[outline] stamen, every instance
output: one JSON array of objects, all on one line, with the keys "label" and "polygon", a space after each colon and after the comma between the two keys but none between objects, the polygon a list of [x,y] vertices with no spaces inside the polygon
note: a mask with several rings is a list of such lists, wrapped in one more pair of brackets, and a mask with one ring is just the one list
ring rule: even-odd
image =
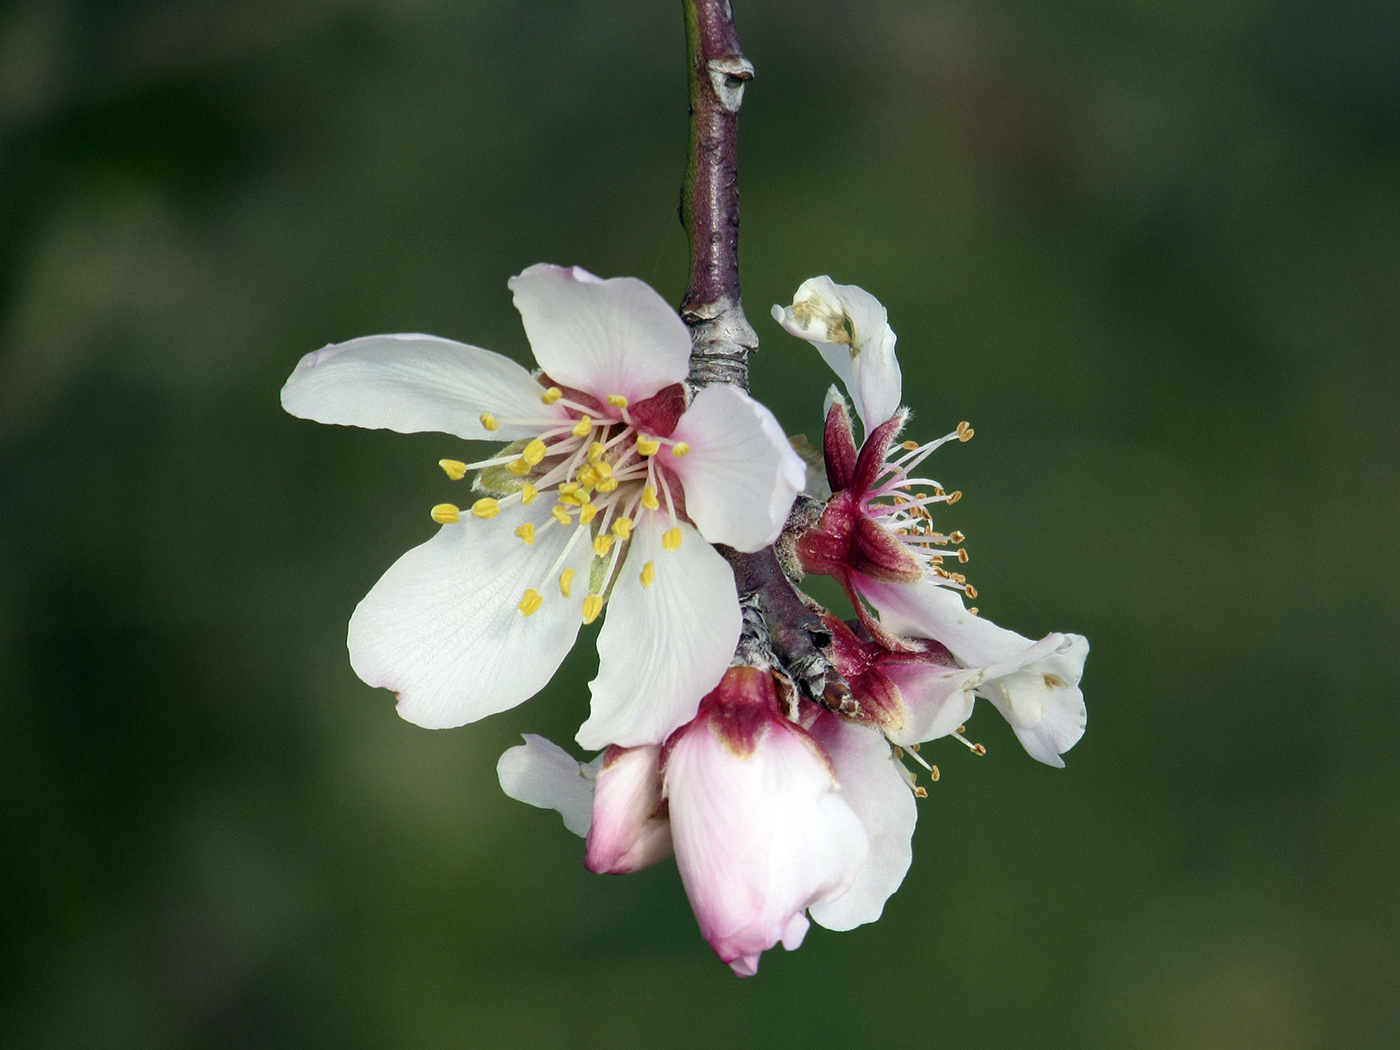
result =
[{"label": "stamen", "polygon": [[518,606],[519,611],[526,617],[533,615],[542,606],[543,598],[539,592],[533,589],[527,589]]},{"label": "stamen", "polygon": [[946,502],[950,506],[958,502],[962,497],[962,492],[959,490],[948,494]]},{"label": "stamen", "polygon": [[913,793],[916,798],[923,799],[928,797],[927,789],[920,785],[913,786]]},{"label": "stamen", "polygon": [[607,555],[615,537],[607,533],[603,533],[595,537],[593,543],[593,547],[597,556],[602,557]]},{"label": "stamen", "polygon": [[967,611],[971,615],[979,615],[979,609],[976,607],[969,607]]},{"label": "stamen", "polygon": [[691,448],[687,442],[682,441],[674,444],[671,451],[673,457],[679,458],[689,454]]},{"label": "stamen", "polygon": [[976,599],[978,593],[975,587],[970,584],[966,584],[963,589],[966,596],[970,599]]},{"label": "stamen", "polygon": [[601,478],[611,478],[614,473],[613,466],[605,461],[599,461],[594,464],[592,470]]},{"label": "stamen", "polygon": [[975,431],[971,427],[967,421],[961,421],[956,428],[956,433],[960,442],[965,442],[971,439],[974,435]]},{"label": "stamen", "polygon": [[593,441],[588,448],[587,457],[590,463],[598,463],[607,450],[607,446],[598,441]]},{"label": "stamen", "polygon": [[939,781],[941,776],[939,769],[937,765],[932,765],[930,769],[931,780],[935,782]]},{"label": "stamen", "polygon": [[439,466],[451,480],[461,480],[465,475],[467,471],[467,465],[463,462],[450,459],[443,459],[439,461]]},{"label": "stamen", "polygon": [[527,444],[521,455],[523,461],[533,467],[539,463],[545,456],[547,448],[541,440],[534,438]]},{"label": "stamen", "polygon": [[617,489],[619,485],[618,479],[614,477],[606,477],[598,481],[596,488],[600,492],[608,493]]},{"label": "stamen", "polygon": [[572,524],[572,519],[568,512],[568,508],[561,504],[556,504],[551,511],[555,519],[562,525],[566,526]]},{"label": "stamen", "polygon": [[460,510],[457,506],[447,503],[434,505],[430,512],[431,519],[440,524],[451,524],[459,521]]},{"label": "stamen", "polygon": [[533,523],[527,522],[515,528],[514,533],[517,536],[527,545],[533,546],[535,537],[535,531]]},{"label": "stamen", "polygon": [[646,457],[655,455],[659,450],[661,446],[661,442],[639,434],[635,445],[637,453],[641,456]]},{"label": "stamen", "polygon": [[583,525],[590,525],[598,513],[598,506],[591,504],[586,504],[581,507],[579,513],[579,522]]},{"label": "stamen", "polygon": [[489,412],[482,412],[479,418],[483,428],[489,432],[495,431],[499,429],[499,424],[495,416]]},{"label": "stamen", "polygon": [[628,540],[633,523],[631,519],[624,516],[614,521],[611,527],[612,534],[618,539],[624,541]]},{"label": "stamen", "polygon": [[572,429],[573,435],[580,438],[588,436],[592,429],[594,423],[588,415],[584,415]]},{"label": "stamen", "polygon": [[680,548],[682,541],[682,533],[679,527],[677,526],[665,532],[662,538],[663,549],[669,552],[674,552]]},{"label": "stamen", "polygon": [[538,489],[527,481],[523,486],[521,491],[522,501],[522,505],[530,505],[538,494]]},{"label": "stamen", "polygon": [[950,534],[949,539],[953,542],[959,544],[963,543],[966,538],[964,534],[959,531],[956,531]]},{"label": "stamen", "polygon": [[531,469],[531,465],[522,458],[513,460],[507,464],[507,468],[508,472],[517,477],[522,477],[528,474]]},{"label": "stamen", "polygon": [[657,498],[657,492],[654,486],[648,485],[644,487],[641,500],[641,504],[645,509],[654,511],[659,509],[660,504]]},{"label": "stamen", "polygon": [[966,564],[969,560],[969,554],[965,549],[959,548],[956,553],[960,563]]},{"label": "stamen", "polygon": [[583,624],[591,624],[597,617],[601,611],[603,606],[603,599],[598,595],[594,594],[590,594],[584,599],[582,613]]},{"label": "stamen", "polygon": [[652,561],[645,562],[640,574],[640,582],[644,588],[649,588],[655,580],[655,569]]},{"label": "stamen", "polygon": [[607,397],[607,402],[610,406],[618,408],[627,408],[629,403],[625,396],[618,394],[612,394]]},{"label": "stamen", "polygon": [[541,401],[546,404],[551,405],[555,403],[561,399],[563,395],[561,389],[556,386],[550,386],[541,396]]},{"label": "stamen", "polygon": [[499,503],[495,498],[485,497],[476,501],[471,508],[471,513],[476,517],[486,519],[493,518],[499,513],[500,507]]},{"label": "stamen", "polygon": [[576,571],[572,568],[565,568],[560,576],[559,585],[562,596],[567,599],[571,597],[571,587]]}]

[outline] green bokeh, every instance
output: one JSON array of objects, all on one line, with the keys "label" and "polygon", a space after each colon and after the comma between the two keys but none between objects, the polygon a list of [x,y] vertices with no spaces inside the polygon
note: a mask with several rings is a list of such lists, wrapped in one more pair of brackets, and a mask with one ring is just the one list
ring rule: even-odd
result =
[{"label": "green bokeh", "polygon": [[967,494],[956,510],[984,613],[1031,636],[1059,628],[1089,635],[1089,732],[1061,772],[1034,764],[990,710],[972,721],[989,757],[934,747],[945,775],[922,806],[912,871],[878,924],[766,954],[759,978],[738,982],[698,937],[672,863],[629,878],[592,877],[558,818],[500,795],[494,759],[526,730],[567,742],[584,714],[595,658],[584,643],[549,690],[522,708],[454,732],[420,731],[350,673],[342,638],[352,606],[399,553],[432,533],[426,509],[452,492],[434,462],[463,450],[454,440],[316,426],[281,414],[276,391],[300,355],[327,342],[378,331],[425,330],[526,357],[504,280],[541,259],[643,277],[677,302],[686,260],[675,208],[686,140],[681,15],[675,2],[16,0],[0,10],[0,1042],[7,1047],[712,1047],[927,1045],[963,1048],[1386,1048],[1400,1046],[1400,783],[1395,675],[1400,433],[1400,8],[1387,0],[1350,3],[735,0],[744,47],[758,69],[742,118],[744,292],[763,341],[753,387],[792,431],[815,432],[828,375],[766,316],[811,274],[864,285],[888,305],[921,438],[971,419],[978,439],[939,452],[939,476]]}]

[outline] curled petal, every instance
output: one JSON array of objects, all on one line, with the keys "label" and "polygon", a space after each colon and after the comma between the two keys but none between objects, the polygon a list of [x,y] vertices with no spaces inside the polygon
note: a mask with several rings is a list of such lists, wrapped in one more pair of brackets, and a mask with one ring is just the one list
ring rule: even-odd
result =
[{"label": "curled petal", "polygon": [[988,668],[986,681],[978,688],[997,708],[1010,725],[1025,749],[1034,758],[1051,766],[1064,767],[1061,755],[1071,749],[1083,736],[1087,721],[1087,713],[1079,683],[1089,647],[1084,636],[1051,634],[998,667]]},{"label": "curled petal", "polygon": [[[627,747],[659,743],[694,716],[701,698],[717,684],[729,664],[740,634],[741,618],[733,574],[727,562],[688,524],[678,523],[681,542],[676,550],[666,550],[661,536],[673,526],[662,513],[646,513],[639,519],[607,609],[606,620],[598,638],[599,672],[591,684],[591,714],[576,736],[581,747],[597,751],[611,744]],[[651,563],[650,586],[642,582],[645,564]]]},{"label": "curled petal", "polygon": [[864,825],[869,842],[868,859],[847,891],[837,897],[811,905],[811,918],[828,929],[843,931],[878,919],[889,896],[899,887],[912,861],[911,841],[917,817],[916,801],[904,773],[892,754],[889,744],[879,732],[852,723],[823,710],[809,732],[831,757],[843,797]]},{"label": "curled petal", "polygon": [[559,746],[540,736],[524,733],[525,744],[512,747],[502,754],[497,766],[498,779],[506,796],[535,807],[559,811],[567,830],[581,837],[589,835],[592,817],[595,785],[589,765],[578,762]]},{"label": "curled petal", "polygon": [[902,378],[895,352],[896,336],[887,323],[887,312],[875,297],[855,285],[837,285],[827,276],[808,279],[799,287],[791,308],[773,307],[772,316],[790,333],[811,343],[848,389],[867,433],[894,414],[902,398]]},{"label": "curled petal", "polygon": [[[585,539],[574,543],[552,578],[546,575],[565,550],[574,533],[557,527],[544,528],[550,510],[542,499],[530,507],[510,503],[490,520],[466,516],[458,523],[441,526],[434,538],[402,555],[359,604],[350,620],[348,642],[352,667],[367,684],[396,691],[400,716],[427,729],[459,726],[522,703],[546,684],[572,645],[581,623],[581,594],[567,600],[551,582],[564,567],[585,575],[592,550]],[[537,590],[543,599],[537,611],[526,617],[517,609],[527,589]],[[526,547],[513,531],[526,522],[535,525],[535,545]]]},{"label": "curled petal", "polygon": [[707,540],[751,553],[773,543],[781,532],[795,496],[805,485],[805,466],[769,410],[735,387],[717,384],[700,390],[679,422],[672,437],[689,445],[691,451],[682,457],[667,457],[664,465],[683,480],[686,511]]},{"label": "curled petal", "polygon": [[428,335],[398,334],[361,337],[305,355],[281,390],[283,409],[296,416],[320,422],[407,433],[435,431],[473,440],[512,440],[535,435],[542,427],[504,424],[489,433],[480,422],[482,412],[505,418],[545,419],[567,415],[562,407],[541,404],[541,387],[522,366],[502,355],[472,346]]},{"label": "curled petal", "polygon": [[688,330],[674,310],[647,283],[628,277],[603,280],[581,269],[537,264],[508,281],[537,362],[554,381],[589,393],[601,400],[618,393],[631,401],[643,401],[669,385],[681,382],[687,375],[691,344]]},{"label": "curled petal", "polygon": [[653,745],[634,748],[609,747],[598,770],[592,801],[592,826],[588,833],[585,866],[595,873],[625,874],[640,870],[670,855],[672,848],[670,825],[661,791],[661,779],[658,766],[660,747]]}]

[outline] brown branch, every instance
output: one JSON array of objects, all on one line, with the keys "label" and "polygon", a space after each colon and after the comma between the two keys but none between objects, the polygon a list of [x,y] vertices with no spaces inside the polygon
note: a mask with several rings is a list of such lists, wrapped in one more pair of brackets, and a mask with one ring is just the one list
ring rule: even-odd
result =
[{"label": "brown branch", "polygon": [[[730,0],[683,0],[686,20],[690,97],[690,152],[680,209],[691,250],[690,282],[680,312],[692,334],[691,385],[698,387],[724,382],[748,390],[748,354],[757,348],[758,337],[747,321],[741,303],[738,263],[739,215],[737,145],[738,115],[747,81],[753,77],[753,67],[743,55],[734,26]],[[851,711],[856,703],[824,651],[832,641],[812,602],[793,585],[772,547],[750,554],[719,547],[734,571],[745,623],[738,654],[749,663],[774,665],[786,673],[809,698],[838,710]]]}]

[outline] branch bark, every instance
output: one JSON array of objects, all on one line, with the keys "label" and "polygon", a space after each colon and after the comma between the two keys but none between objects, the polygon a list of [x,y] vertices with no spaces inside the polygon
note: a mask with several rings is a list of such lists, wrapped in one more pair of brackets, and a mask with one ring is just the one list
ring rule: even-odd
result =
[{"label": "branch bark", "polygon": [[[731,0],[683,0],[689,64],[690,148],[680,210],[690,247],[690,279],[680,312],[692,335],[692,352],[689,380],[694,388],[723,382],[748,390],[748,355],[757,348],[758,338],[745,316],[741,302],[738,261],[739,210],[737,140],[738,116],[747,82],[753,78],[753,66],[743,55],[734,26]],[[848,686],[832,665],[825,651],[832,640],[809,599],[795,588],[772,547],[750,554],[719,546],[734,571],[745,623],[738,654],[749,663],[767,663],[784,671],[809,699],[848,713],[856,706]]]}]

